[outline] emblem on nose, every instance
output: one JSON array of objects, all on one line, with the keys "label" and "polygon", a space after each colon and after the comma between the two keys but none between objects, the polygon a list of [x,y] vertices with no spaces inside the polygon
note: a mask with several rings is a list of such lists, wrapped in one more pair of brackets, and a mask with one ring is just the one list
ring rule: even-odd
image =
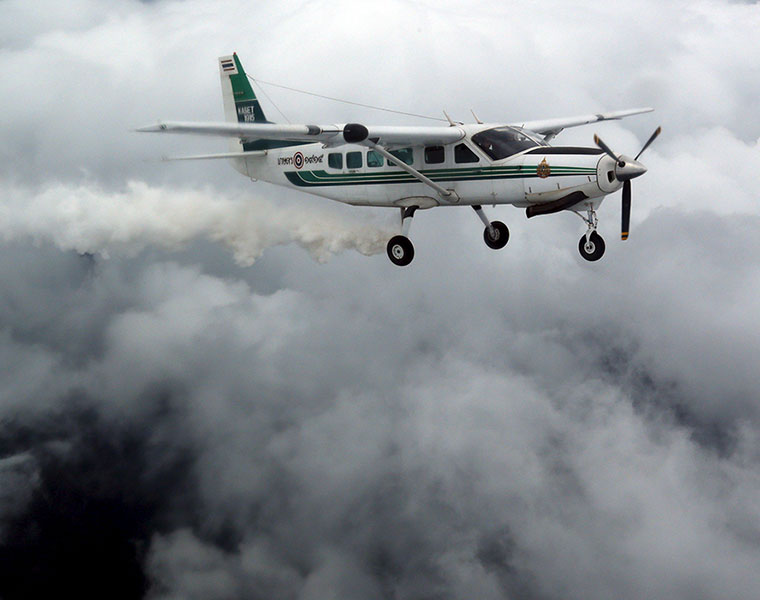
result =
[{"label": "emblem on nose", "polygon": [[539,178],[546,178],[550,176],[551,170],[546,158],[544,158],[537,167],[536,173]]}]

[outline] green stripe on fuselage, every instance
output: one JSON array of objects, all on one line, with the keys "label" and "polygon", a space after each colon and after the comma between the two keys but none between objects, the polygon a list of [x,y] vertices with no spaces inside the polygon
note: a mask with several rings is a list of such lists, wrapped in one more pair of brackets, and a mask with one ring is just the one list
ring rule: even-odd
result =
[{"label": "green stripe on fuselage", "polygon": [[[313,171],[288,171],[284,174],[292,184],[301,187],[380,184],[403,183],[413,183],[419,180],[403,171],[392,171],[372,173],[338,173],[332,174],[322,170]],[[521,179],[538,177],[535,167],[525,167],[519,166],[464,168],[460,169],[444,169],[422,170],[422,174],[434,181],[472,181],[494,179]],[[581,175],[596,175],[596,168],[580,167],[552,167],[549,177],[561,177]]]}]

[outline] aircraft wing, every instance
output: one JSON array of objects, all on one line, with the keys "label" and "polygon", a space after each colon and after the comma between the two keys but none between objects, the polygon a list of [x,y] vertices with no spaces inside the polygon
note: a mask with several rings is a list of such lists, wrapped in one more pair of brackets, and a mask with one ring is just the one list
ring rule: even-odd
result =
[{"label": "aircraft wing", "polygon": [[549,135],[553,137],[565,128],[578,126],[601,121],[612,120],[618,120],[628,116],[650,112],[654,110],[653,108],[639,108],[612,112],[553,119],[532,121],[521,123],[513,123],[513,125],[541,134]]},{"label": "aircraft wing", "polygon": [[455,142],[465,137],[464,130],[459,127],[376,126],[366,126],[354,123],[343,125],[306,125],[258,123],[202,122],[160,122],[154,125],[137,128],[137,132],[177,133],[241,138],[243,140],[254,140],[265,139],[311,143],[323,143],[335,146],[350,143],[360,143],[367,139],[384,146],[425,145],[446,144]]}]

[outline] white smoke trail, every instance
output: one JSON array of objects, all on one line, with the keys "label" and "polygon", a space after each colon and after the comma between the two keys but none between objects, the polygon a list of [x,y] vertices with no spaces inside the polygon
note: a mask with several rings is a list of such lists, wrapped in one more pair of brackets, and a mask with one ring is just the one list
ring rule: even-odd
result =
[{"label": "white smoke trail", "polygon": [[107,257],[112,254],[133,254],[150,245],[174,250],[191,240],[200,237],[224,243],[232,250],[237,263],[250,266],[268,247],[295,242],[307,250],[316,261],[323,262],[335,253],[350,249],[369,255],[381,253],[393,232],[381,225],[335,213],[327,209],[283,207],[260,197],[232,197],[211,189],[178,189],[150,186],[143,182],[131,181],[124,191],[110,192],[91,184],[79,185],[55,184],[38,191],[11,184],[0,184],[4,197],[0,205],[0,236],[6,241],[30,238],[38,242],[50,241],[62,249],[97,254]]}]

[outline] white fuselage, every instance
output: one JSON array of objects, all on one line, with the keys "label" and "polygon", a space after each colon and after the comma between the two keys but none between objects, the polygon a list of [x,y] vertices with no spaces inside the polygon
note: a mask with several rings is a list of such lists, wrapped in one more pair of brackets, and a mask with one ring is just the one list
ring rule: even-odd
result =
[{"label": "white fuselage", "polygon": [[[234,168],[249,177],[313,194],[352,205],[375,206],[415,206],[426,208],[438,205],[510,204],[521,207],[543,204],[564,198],[575,192],[582,192],[581,200],[572,209],[596,209],[604,196],[619,189],[622,185],[614,176],[614,161],[597,148],[536,146],[499,160],[492,160],[470,137],[495,125],[459,125],[463,135],[461,141],[429,152],[422,146],[412,147],[413,157],[411,167],[441,186],[455,193],[443,197],[429,186],[369,150],[366,146],[346,144],[332,148],[319,143],[298,145],[266,150],[266,154],[233,159]],[[464,144],[468,150],[454,151],[459,144]]]}]

